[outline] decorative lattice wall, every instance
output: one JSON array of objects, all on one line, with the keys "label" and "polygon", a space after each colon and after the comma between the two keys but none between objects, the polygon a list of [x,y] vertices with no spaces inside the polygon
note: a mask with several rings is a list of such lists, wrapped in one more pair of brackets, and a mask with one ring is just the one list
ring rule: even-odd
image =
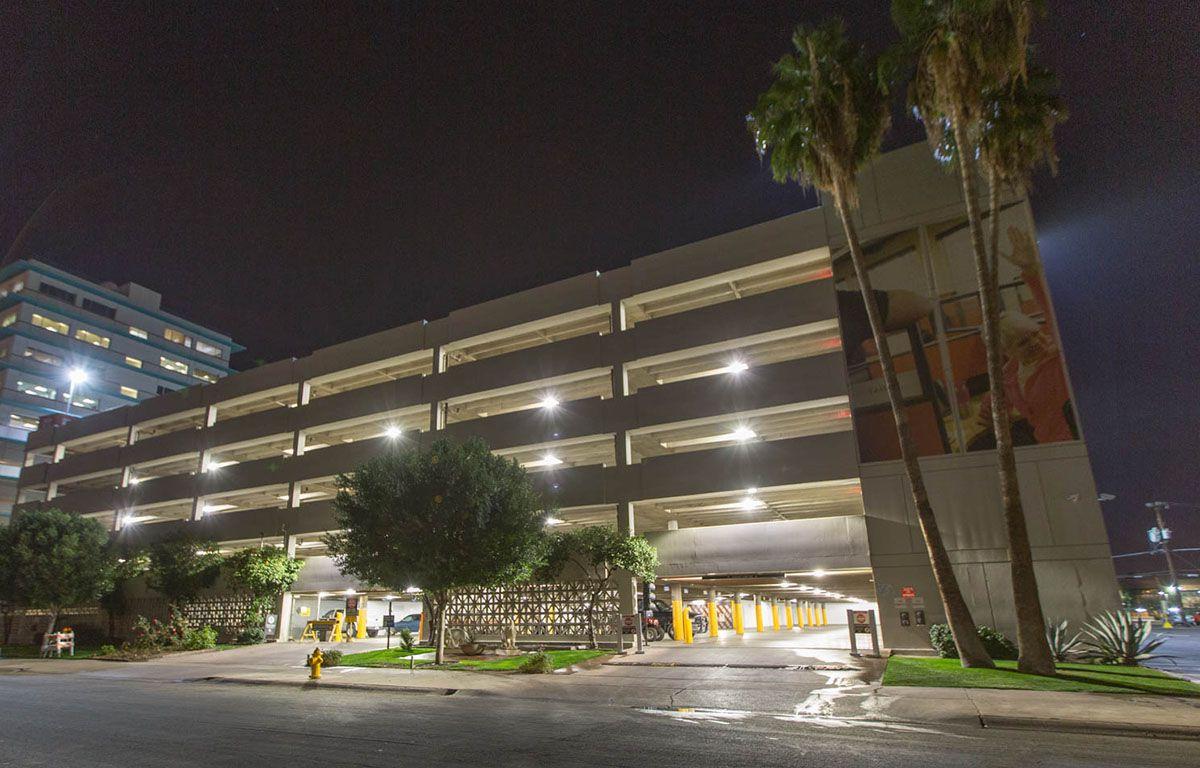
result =
[{"label": "decorative lattice wall", "polygon": [[[461,627],[477,635],[500,635],[513,620],[517,635],[524,638],[535,637],[570,639],[585,638],[588,634],[587,607],[591,597],[588,585],[580,582],[565,582],[550,584],[530,584],[485,588],[455,593],[447,612],[447,628]],[[603,592],[594,613],[598,633],[605,635],[616,634],[620,623],[616,589],[608,589]]]}]

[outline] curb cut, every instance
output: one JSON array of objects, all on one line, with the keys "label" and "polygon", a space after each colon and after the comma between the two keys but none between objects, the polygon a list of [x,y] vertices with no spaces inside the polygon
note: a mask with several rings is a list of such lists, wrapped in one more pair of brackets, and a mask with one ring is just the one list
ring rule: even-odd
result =
[{"label": "curb cut", "polygon": [[1094,722],[1031,718],[1011,716],[990,716],[981,714],[979,718],[981,725],[987,729],[1006,729],[1089,734],[1129,737],[1200,741],[1200,727],[1163,725],[1137,726],[1128,723],[1108,722]]},{"label": "curb cut", "polygon": [[449,696],[458,693],[460,689],[452,688],[433,688],[414,686],[397,686],[316,681],[306,680],[299,682],[284,680],[271,680],[259,678],[239,678],[219,676],[206,676],[197,678],[189,678],[183,682],[201,682],[226,683],[255,686],[270,686],[296,688],[304,690],[317,690],[323,688],[329,688],[343,690],[365,690],[386,692],[413,693]]}]

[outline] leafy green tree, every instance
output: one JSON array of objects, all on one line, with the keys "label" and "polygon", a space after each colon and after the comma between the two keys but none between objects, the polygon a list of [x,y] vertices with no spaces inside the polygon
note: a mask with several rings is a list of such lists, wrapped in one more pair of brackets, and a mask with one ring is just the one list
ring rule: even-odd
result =
[{"label": "leafy green tree", "polygon": [[595,611],[605,591],[613,587],[613,577],[618,570],[624,571],[645,582],[655,577],[658,564],[657,551],[643,536],[625,536],[610,526],[591,526],[577,529],[556,532],[550,538],[545,563],[539,570],[539,575],[548,578],[556,578],[565,573],[570,579],[579,579],[587,583],[589,593],[587,607],[589,638],[592,648],[598,648]]},{"label": "leafy green tree", "polygon": [[2,644],[7,644],[10,638],[16,610],[20,605],[20,597],[18,592],[16,576],[18,569],[13,550],[14,538],[13,533],[15,529],[9,525],[0,527],[0,612],[3,616],[3,637]]},{"label": "leafy green tree", "polygon": [[994,667],[978,637],[976,627],[960,588],[934,514],[919,462],[893,359],[853,216],[858,205],[857,175],[878,153],[882,138],[889,125],[889,63],[871,60],[860,46],[847,40],[841,20],[832,20],[815,29],[798,28],[793,37],[794,54],[784,55],[775,66],[776,81],[762,94],[747,120],[760,154],[770,153],[770,165],[775,179],[781,183],[792,180],[819,188],[832,196],[846,235],[851,260],[861,289],[895,424],[902,458],[938,590],[964,667]]},{"label": "leafy green tree", "polygon": [[46,633],[52,632],[62,609],[94,602],[111,586],[115,556],[110,546],[108,532],[99,521],[82,517],[53,508],[22,512],[11,523],[8,559],[11,567],[15,567],[16,592],[24,605],[48,610]]},{"label": "leafy green tree", "polygon": [[173,613],[180,613],[184,603],[195,598],[202,590],[213,586],[218,578],[224,558],[218,552],[215,542],[200,542],[188,534],[157,542],[150,546],[148,553],[147,584],[165,597]]},{"label": "leafy green tree", "polygon": [[1029,159],[1028,147],[1045,148],[1044,139],[1052,133],[1054,122],[1044,124],[1016,143],[1019,165],[1010,169],[1002,159],[1013,146],[1003,140],[1013,137],[1011,120],[1005,130],[995,130],[994,121],[1012,117],[1013,93],[1028,87],[1029,37],[1033,19],[1045,4],[1036,0],[892,0],[892,16],[901,35],[903,47],[911,54],[914,72],[908,99],[924,124],[935,153],[951,142],[956,151],[944,158],[960,171],[981,303],[982,331],[990,382],[990,396],[1020,653],[1018,667],[1022,672],[1051,675],[1056,671],[1047,638],[1019,485],[1004,378],[999,327],[999,296],[994,276],[998,239],[998,218],[993,215],[992,254],[989,258],[979,200],[979,160],[990,161],[993,174],[1011,170],[1020,176],[1027,170],[1018,167]]},{"label": "leafy green tree", "polygon": [[226,558],[224,565],[231,583],[250,592],[253,597],[253,604],[246,618],[247,629],[259,626],[277,598],[294,585],[305,562],[289,555],[284,550],[274,546],[264,545],[240,550]]},{"label": "leafy green tree", "polygon": [[111,585],[99,598],[100,607],[106,611],[108,622],[108,638],[116,637],[116,617],[125,615],[129,609],[128,585],[135,578],[143,573],[148,565],[148,558],[144,552],[132,552],[116,559],[113,570],[113,579]]},{"label": "leafy green tree", "polygon": [[445,612],[456,589],[512,583],[528,578],[538,563],[544,543],[545,507],[524,470],[513,460],[494,456],[483,441],[477,438],[460,443],[440,439],[427,447],[396,450],[373,458],[348,475],[338,476],[339,491],[334,502],[335,533],[325,540],[341,571],[365,582],[398,591],[418,585],[433,602],[437,662],[444,660]]}]

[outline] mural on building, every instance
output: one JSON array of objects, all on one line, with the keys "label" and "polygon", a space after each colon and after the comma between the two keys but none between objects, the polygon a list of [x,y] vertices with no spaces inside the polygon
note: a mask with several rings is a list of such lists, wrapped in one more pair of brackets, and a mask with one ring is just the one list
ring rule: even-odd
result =
[{"label": "mural on building", "polygon": [[[915,440],[922,456],[983,450],[995,447],[977,281],[966,219],[957,220],[905,230],[864,244],[872,281],[887,330]],[[1079,430],[1027,205],[1022,201],[1009,206],[1000,213],[999,277],[1002,308],[1000,331],[1010,421],[1017,446],[1079,440]],[[833,254],[841,322],[862,461],[899,459],[897,440],[866,312],[847,253]]]}]

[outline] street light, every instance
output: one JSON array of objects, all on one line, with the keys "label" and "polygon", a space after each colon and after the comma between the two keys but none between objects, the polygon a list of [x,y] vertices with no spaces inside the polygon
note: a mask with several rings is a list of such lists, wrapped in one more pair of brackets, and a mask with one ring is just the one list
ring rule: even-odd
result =
[{"label": "street light", "polygon": [[70,415],[76,387],[87,383],[89,376],[85,369],[78,367],[73,367],[68,371],[69,391],[68,389],[66,414]]}]

